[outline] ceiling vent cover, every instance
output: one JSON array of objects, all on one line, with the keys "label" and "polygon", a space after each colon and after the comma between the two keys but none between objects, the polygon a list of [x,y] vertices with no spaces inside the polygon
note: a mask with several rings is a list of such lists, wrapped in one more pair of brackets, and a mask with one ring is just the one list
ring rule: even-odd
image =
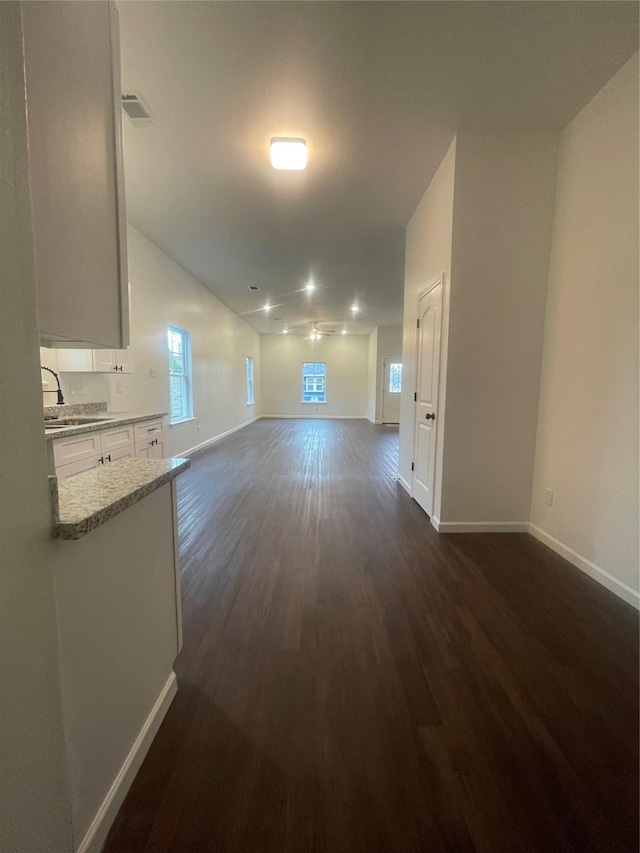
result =
[{"label": "ceiling vent cover", "polygon": [[123,93],[122,98],[122,105],[123,109],[131,121],[135,124],[148,124],[152,122],[152,117],[148,107],[142,98],[138,93]]},{"label": "ceiling vent cover", "polygon": [[260,290],[259,286],[255,285],[249,285],[248,288],[251,291],[258,291]]}]

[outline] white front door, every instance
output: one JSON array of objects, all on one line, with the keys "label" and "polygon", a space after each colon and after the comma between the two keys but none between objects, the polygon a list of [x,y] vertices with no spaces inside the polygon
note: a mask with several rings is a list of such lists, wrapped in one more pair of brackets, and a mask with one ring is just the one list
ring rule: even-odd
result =
[{"label": "white front door", "polygon": [[400,422],[400,405],[402,378],[402,364],[400,360],[396,359],[385,359],[384,363],[383,380],[382,417],[382,423],[396,424]]},{"label": "white front door", "polygon": [[433,512],[435,476],[435,461],[441,325],[442,295],[442,279],[418,300],[417,356],[417,382],[415,412],[415,444],[414,448],[413,497],[431,518]]}]

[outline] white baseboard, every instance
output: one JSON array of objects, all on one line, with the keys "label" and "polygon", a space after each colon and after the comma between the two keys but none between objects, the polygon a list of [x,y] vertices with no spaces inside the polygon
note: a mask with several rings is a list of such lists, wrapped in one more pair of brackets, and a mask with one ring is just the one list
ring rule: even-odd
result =
[{"label": "white baseboard", "polygon": [[402,476],[398,474],[397,479],[400,484],[411,497],[412,492],[411,487],[411,486]]},{"label": "white baseboard", "polygon": [[206,449],[231,434],[242,429],[258,420],[260,416],[257,416],[246,421],[237,426],[207,440],[187,450],[176,455],[179,457],[183,457],[190,458]]},{"label": "white baseboard", "polygon": [[443,533],[512,533],[529,532],[529,522],[445,522],[433,517],[430,521],[437,531]]},{"label": "white baseboard", "polygon": [[265,419],[351,419],[368,420],[367,415],[320,415],[316,414],[312,415],[288,415],[268,414],[264,414],[259,417]]},{"label": "white baseboard", "polygon": [[120,807],[171,703],[177,692],[176,674],[172,672],[135,741],[128,755],[81,843],[77,849],[77,853],[99,853]]},{"label": "white baseboard", "polygon": [[636,608],[640,610],[640,593],[613,576],[604,569],[581,555],[531,522],[528,531],[537,539],[546,545],[558,554],[622,599]]}]

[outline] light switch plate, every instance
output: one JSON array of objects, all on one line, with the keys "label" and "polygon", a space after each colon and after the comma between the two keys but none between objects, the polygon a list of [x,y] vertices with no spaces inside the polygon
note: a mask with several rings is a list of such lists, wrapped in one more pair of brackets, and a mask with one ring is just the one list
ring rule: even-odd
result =
[{"label": "light switch plate", "polygon": [[553,494],[554,494],[552,489],[546,488],[545,490],[544,501],[545,505],[550,506],[554,505],[553,504]]}]

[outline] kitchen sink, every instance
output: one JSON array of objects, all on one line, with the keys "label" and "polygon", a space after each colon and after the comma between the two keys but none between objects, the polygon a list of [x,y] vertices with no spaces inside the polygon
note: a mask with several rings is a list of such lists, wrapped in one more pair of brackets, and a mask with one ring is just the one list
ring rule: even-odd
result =
[{"label": "kitchen sink", "polygon": [[65,417],[61,418],[45,419],[45,429],[57,429],[72,426],[78,426],[111,421],[114,419],[109,417],[89,416],[77,416],[73,417]]}]

